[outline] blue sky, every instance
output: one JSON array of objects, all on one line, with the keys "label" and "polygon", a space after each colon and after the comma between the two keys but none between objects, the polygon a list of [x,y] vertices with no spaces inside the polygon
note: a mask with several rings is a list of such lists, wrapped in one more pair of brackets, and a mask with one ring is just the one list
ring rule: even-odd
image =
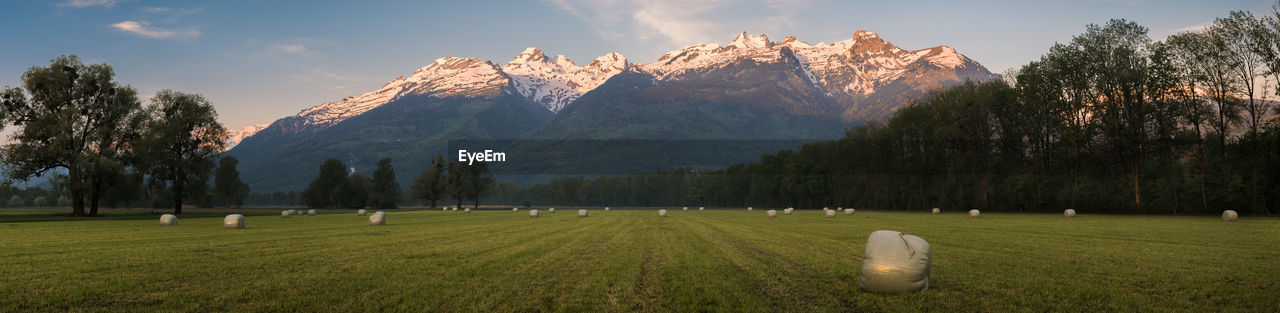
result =
[{"label": "blue sky", "polygon": [[777,41],[790,34],[811,43],[845,40],[859,29],[869,30],[907,50],[947,44],[998,73],[1037,58],[1053,43],[1067,41],[1090,23],[1101,24],[1112,18],[1126,18],[1148,27],[1156,40],[1181,30],[1196,28],[1237,9],[1269,14],[1273,2],[1257,0],[1187,1],[1128,0],[1026,1],[878,1],[864,2],[808,0],[647,0],[435,1],[191,1],[107,0],[59,0],[55,1],[8,1],[0,5],[0,85],[17,86],[22,71],[62,54],[76,54],[89,63],[108,63],[114,67],[119,81],[135,86],[145,97],[166,88],[203,94],[213,101],[225,126],[235,129],[247,124],[266,123],[314,105],[366,92],[444,56],[474,57],[503,64],[526,47],[538,47],[550,55],[563,54],[583,65],[602,53],[619,52],[635,63],[651,63],[664,52],[697,43],[730,41],[738,32],[763,33]]}]

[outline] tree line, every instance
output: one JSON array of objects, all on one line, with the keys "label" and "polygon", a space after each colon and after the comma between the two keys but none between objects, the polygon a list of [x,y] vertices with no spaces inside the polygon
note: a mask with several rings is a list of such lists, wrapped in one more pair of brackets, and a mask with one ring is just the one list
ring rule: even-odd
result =
[{"label": "tree line", "polygon": [[309,207],[318,208],[348,208],[355,209],[367,207],[378,209],[392,209],[408,199],[426,201],[430,208],[436,208],[439,202],[446,199],[456,200],[456,206],[461,207],[464,201],[471,201],[473,206],[478,208],[480,201],[492,191],[495,180],[485,161],[469,164],[458,162],[446,162],[442,154],[436,156],[431,165],[416,177],[407,194],[402,191],[395,177],[395,172],[390,158],[383,158],[377,164],[372,178],[353,171],[348,172],[347,167],[338,159],[328,159],[320,166],[317,176],[300,195],[303,203]]},{"label": "tree line", "polygon": [[762,156],[760,161],[703,173],[684,168],[673,171],[587,179],[567,178],[528,187],[499,188],[502,197],[534,199],[565,205],[642,205],[761,206],[811,208],[830,206],[900,210],[934,208],[965,210],[972,208],[1025,211],[1054,211],[1070,208],[1103,212],[1170,213],[1208,213],[1228,209],[1270,215],[1280,198],[1280,128],[1272,111],[1280,85],[1280,13],[1259,18],[1247,12],[1233,12],[1203,30],[1176,34],[1162,41],[1151,40],[1145,27],[1119,18],[1104,25],[1091,25],[1069,42],[1056,44],[1037,60],[1005,75],[1003,80],[980,83],[972,82],[933,92],[897,111],[889,121],[852,128],[839,140],[806,144],[797,150]]},{"label": "tree line", "polygon": [[[167,200],[176,214],[180,214],[184,201],[197,200],[209,193],[209,176],[216,166],[215,161],[224,147],[226,131],[217,120],[217,114],[210,101],[199,95],[164,89],[151,97],[149,105],[143,106],[135,89],[114,80],[114,70],[106,64],[83,64],[77,56],[58,56],[47,66],[32,67],[21,75],[21,86],[5,88],[0,94],[0,127],[15,127],[11,142],[0,147],[0,160],[7,182],[22,181],[49,175],[55,191],[66,194],[74,216],[96,216],[101,204],[128,202],[144,197]],[[219,179],[214,189],[229,196],[248,193],[248,186],[239,181],[237,172],[234,180]]]}]

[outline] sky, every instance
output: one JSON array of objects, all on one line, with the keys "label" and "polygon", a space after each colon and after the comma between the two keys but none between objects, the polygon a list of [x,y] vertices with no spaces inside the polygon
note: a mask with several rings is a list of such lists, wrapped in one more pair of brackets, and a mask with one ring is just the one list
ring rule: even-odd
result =
[{"label": "sky", "polygon": [[814,44],[849,39],[856,30],[869,30],[904,49],[921,49],[946,44],[998,74],[1037,58],[1056,42],[1067,42],[1089,24],[1103,24],[1113,18],[1126,18],[1147,27],[1155,41],[1181,31],[1198,29],[1235,9],[1269,15],[1275,2],[1256,0],[1186,1],[1182,0],[968,1],[685,0],[397,1],[235,1],[58,0],[54,1],[6,1],[0,5],[0,86],[18,86],[22,72],[34,66],[47,66],[50,59],[66,54],[78,55],[85,63],[107,63],[115,69],[118,81],[136,87],[144,99],[165,88],[200,94],[211,100],[228,129],[273,121],[313,106],[374,90],[398,76],[407,75],[443,56],[472,57],[504,64],[527,47],[538,47],[549,55],[563,54],[583,66],[599,55],[617,51],[634,63],[651,63],[665,52],[700,43],[726,43],[739,33],[764,34],[776,42],[789,35]]}]

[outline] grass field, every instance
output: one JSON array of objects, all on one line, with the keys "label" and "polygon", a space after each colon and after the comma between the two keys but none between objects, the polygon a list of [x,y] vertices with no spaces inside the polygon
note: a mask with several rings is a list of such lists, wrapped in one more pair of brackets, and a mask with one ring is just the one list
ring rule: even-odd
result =
[{"label": "grass field", "polygon": [[[374,227],[351,211],[281,219],[275,209],[248,216],[246,230],[221,229],[221,212],[193,211],[174,227],[160,226],[155,215],[112,215],[107,218],[72,220],[38,212],[0,212],[0,311],[269,311],[273,312],[388,311],[568,312],[697,311],[821,312],[846,311],[1044,312],[1049,311],[1280,312],[1280,219],[1244,218],[1231,224],[1212,217],[1062,215],[985,213],[975,220],[958,213],[865,212],[829,219],[817,211],[798,211],[793,215],[766,219],[764,210],[709,210],[704,212],[671,210],[668,218],[657,217],[655,210],[593,210],[588,218],[576,218],[576,210],[564,209],[532,220],[526,211],[389,211],[387,227]],[[932,246],[933,264],[929,290],[917,294],[883,295],[862,292],[856,285],[864,242],[872,230],[895,230],[922,236]]]}]

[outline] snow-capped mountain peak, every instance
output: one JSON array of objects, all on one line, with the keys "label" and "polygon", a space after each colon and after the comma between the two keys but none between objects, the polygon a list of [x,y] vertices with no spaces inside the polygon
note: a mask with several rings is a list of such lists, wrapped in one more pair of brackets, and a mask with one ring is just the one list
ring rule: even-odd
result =
[{"label": "snow-capped mountain peak", "polygon": [[247,125],[239,129],[227,131],[227,135],[225,150],[229,150],[238,144],[244,139],[253,135],[269,126],[271,124],[254,124],[250,125]]},{"label": "snow-capped mountain peak", "polygon": [[756,48],[768,48],[773,46],[772,42],[769,41],[766,35],[762,34],[757,36],[753,36],[744,31],[732,40],[729,45],[734,47],[751,49]]},{"label": "snow-capped mountain peak", "polygon": [[597,58],[586,66],[577,66],[573,61],[559,54],[553,60],[548,60],[542,52],[535,48],[528,48],[501,68],[511,78],[516,91],[526,98],[539,103],[552,112],[557,112],[570,102],[603,83],[609,78],[626,68],[626,58],[617,53],[610,53]]}]

